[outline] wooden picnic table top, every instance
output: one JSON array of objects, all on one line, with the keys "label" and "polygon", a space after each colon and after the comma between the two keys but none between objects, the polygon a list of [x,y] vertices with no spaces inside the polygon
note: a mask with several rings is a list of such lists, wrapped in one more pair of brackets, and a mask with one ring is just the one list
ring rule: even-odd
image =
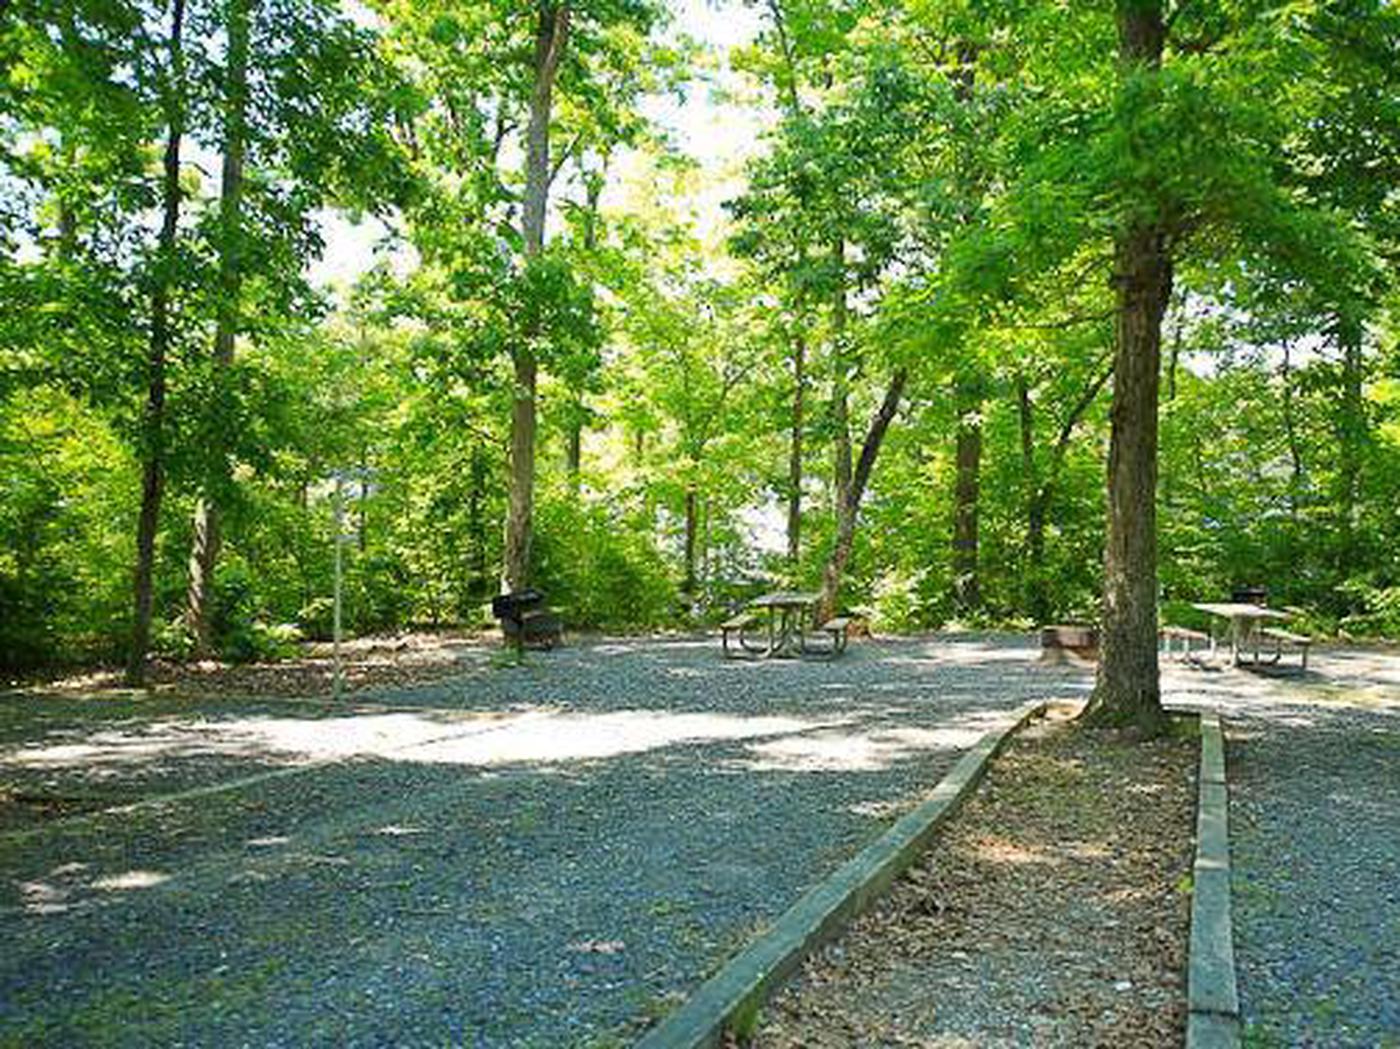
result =
[{"label": "wooden picnic table top", "polygon": [[813,605],[819,600],[820,595],[816,593],[789,591],[777,591],[761,595],[753,600],[748,604],[753,608],[771,608],[775,609],[790,608],[801,608]]},{"label": "wooden picnic table top", "polygon": [[1291,614],[1283,611],[1249,603],[1230,602],[1208,603],[1194,603],[1191,607],[1209,614],[1231,619],[1289,619]]}]

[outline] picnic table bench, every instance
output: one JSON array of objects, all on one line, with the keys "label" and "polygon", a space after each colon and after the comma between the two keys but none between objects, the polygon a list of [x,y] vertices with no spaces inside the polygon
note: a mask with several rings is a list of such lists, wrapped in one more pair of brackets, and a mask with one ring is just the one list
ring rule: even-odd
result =
[{"label": "picnic table bench", "polygon": [[[850,617],[837,616],[829,619],[813,629],[817,632],[829,634],[830,648],[819,650],[824,654],[833,656],[840,655],[845,649],[852,620]],[[803,652],[809,651],[805,636],[801,639]]]},{"label": "picnic table bench", "polygon": [[746,612],[734,616],[720,624],[722,635],[722,649],[725,656],[730,656],[730,639],[731,633],[737,635],[738,644],[744,651],[760,651],[760,649],[752,648],[745,642],[744,632],[759,623],[759,617],[755,614]]},{"label": "picnic table bench", "polygon": [[1163,642],[1163,652],[1169,656],[1173,654],[1176,641],[1181,643],[1179,655],[1182,659],[1189,658],[1193,652],[1193,644],[1198,642],[1204,647],[1210,646],[1212,640],[1209,634],[1203,631],[1174,625],[1164,625],[1159,631],[1159,639]]},{"label": "picnic table bench", "polygon": [[1260,628],[1259,633],[1264,637],[1274,642],[1274,654],[1272,662],[1277,664],[1281,660],[1285,645],[1291,646],[1300,652],[1301,660],[1301,669],[1306,670],[1307,666],[1308,654],[1311,639],[1305,636],[1293,633],[1278,627]]}]

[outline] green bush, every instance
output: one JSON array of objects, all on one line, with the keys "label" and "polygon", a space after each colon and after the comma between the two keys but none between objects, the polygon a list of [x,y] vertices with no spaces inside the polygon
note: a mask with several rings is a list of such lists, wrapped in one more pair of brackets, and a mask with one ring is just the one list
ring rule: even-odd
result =
[{"label": "green bush", "polygon": [[586,504],[565,496],[545,499],[537,507],[533,555],[533,577],[551,605],[561,611],[566,625],[575,627],[614,628],[654,627],[674,620],[678,594],[668,566],[648,536],[615,520],[606,505]]},{"label": "green bush", "polygon": [[295,624],[269,624],[256,620],[245,625],[241,624],[222,639],[221,654],[226,661],[235,663],[270,662],[293,657],[297,651],[297,643],[303,636]]},{"label": "green bush", "polygon": [[1343,617],[1338,626],[1343,632],[1352,636],[1376,638],[1400,638],[1400,586],[1377,586],[1365,580],[1351,580],[1338,587],[1344,594],[1362,607],[1364,611]]}]

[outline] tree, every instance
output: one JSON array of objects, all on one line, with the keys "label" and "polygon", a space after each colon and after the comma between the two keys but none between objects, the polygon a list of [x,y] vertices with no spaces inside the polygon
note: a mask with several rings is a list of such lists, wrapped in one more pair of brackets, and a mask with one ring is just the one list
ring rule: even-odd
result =
[{"label": "tree", "polygon": [[[249,53],[253,1],[230,0],[226,9],[227,54],[224,75],[222,147],[222,174],[219,203],[220,251],[213,361],[217,373],[222,377],[233,364],[243,277],[243,217],[244,167],[247,142]],[[215,565],[221,540],[221,518],[218,503],[206,494],[197,501],[193,528],[194,536],[189,562],[187,617],[197,652],[207,655],[211,648],[209,604]],[[227,484],[227,477],[217,477],[215,483]]]},{"label": "tree", "polygon": [[224,31],[223,64],[209,73],[219,88],[207,132],[221,153],[221,178],[217,208],[207,213],[205,234],[218,260],[209,295],[212,329],[204,422],[204,463],[194,518],[185,617],[198,652],[211,649],[211,603],[225,515],[234,498],[233,463],[240,453],[238,434],[248,427],[238,398],[235,353],[237,340],[320,311],[303,272],[320,250],[318,211],[332,203],[382,213],[410,199],[414,189],[399,149],[387,132],[393,122],[405,119],[413,104],[402,84],[375,52],[375,37],[320,0],[223,0],[205,15]]},{"label": "tree", "polygon": [[[627,108],[650,81],[641,71],[648,59],[658,58],[656,76],[663,76],[678,57],[646,46],[659,12],[648,0],[629,0],[621,4],[574,0],[537,4],[503,0],[468,12],[457,5],[384,3],[396,44],[419,59],[418,89],[435,103],[404,134],[427,173],[432,188],[413,216],[416,242],[450,295],[495,313],[491,297],[525,297],[529,304],[500,346],[510,365],[509,495],[505,531],[503,587],[512,591],[528,585],[534,501],[539,372],[577,341],[578,330],[553,330],[549,323],[581,318],[579,288],[561,257],[550,252],[545,228],[554,184],[570,156],[590,147],[601,151],[638,133],[641,123]],[[503,165],[502,145],[522,127],[523,172],[514,173]],[[552,302],[538,297],[558,293],[564,300]],[[555,139],[568,143],[556,152]]]},{"label": "tree", "polygon": [[166,140],[162,163],[161,204],[162,219],[151,284],[149,352],[147,362],[147,397],[142,429],[143,474],[133,591],[135,608],[132,638],[126,666],[126,683],[141,686],[150,639],[153,604],[152,580],[156,538],[165,478],[165,431],[166,368],[171,339],[170,294],[177,262],[176,249],[182,194],[180,183],[180,153],[185,124],[184,0],[172,0],[168,41],[169,59],[161,97],[166,121]]}]

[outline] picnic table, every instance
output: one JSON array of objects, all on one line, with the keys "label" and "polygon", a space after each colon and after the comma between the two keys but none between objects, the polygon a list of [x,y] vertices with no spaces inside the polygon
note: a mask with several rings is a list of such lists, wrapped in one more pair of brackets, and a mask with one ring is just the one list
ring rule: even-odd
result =
[{"label": "picnic table", "polygon": [[[850,620],[845,617],[833,618],[822,624],[815,623],[815,612],[821,595],[815,593],[792,591],[777,591],[759,596],[750,602],[746,611],[721,624],[724,653],[729,655],[729,636],[736,633],[741,649],[765,657],[792,657],[808,653],[833,657],[840,654],[845,648]],[[765,644],[751,644],[747,639],[747,632],[764,623]],[[825,634],[829,643],[809,644],[809,633]]]},{"label": "picnic table", "polygon": [[[1265,634],[1264,623],[1289,619],[1289,613],[1256,604],[1243,602],[1230,602],[1192,604],[1193,608],[1228,622],[1232,661],[1237,665],[1241,663],[1241,652],[1252,649],[1254,665],[1260,663],[1260,643]],[[1215,645],[1214,631],[1212,633],[1212,651]]]},{"label": "picnic table", "polygon": [[804,621],[810,618],[819,599],[820,594],[794,591],[777,591],[762,595],[750,602],[750,609],[767,613],[768,656],[794,656],[801,653],[803,645]]}]

